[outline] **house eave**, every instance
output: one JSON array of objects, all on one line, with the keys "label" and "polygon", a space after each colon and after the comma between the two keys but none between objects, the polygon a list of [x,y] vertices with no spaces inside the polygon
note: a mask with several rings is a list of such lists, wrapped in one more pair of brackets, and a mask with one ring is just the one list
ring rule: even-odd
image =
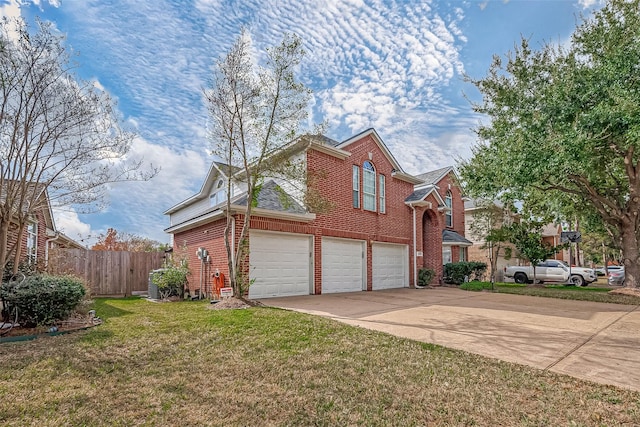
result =
[{"label": "house eave", "polygon": [[173,234],[180,232],[186,231],[196,227],[207,223],[213,221],[223,218],[225,213],[222,209],[217,209],[217,210],[207,213],[183,222],[169,227],[164,230],[166,233]]},{"label": "house eave", "polygon": [[329,146],[330,145],[320,143],[312,140],[309,144],[309,148],[317,151],[337,158],[343,160],[351,156],[351,153],[347,151],[333,147]]},{"label": "house eave", "polygon": [[411,175],[401,172],[395,171],[397,172],[392,172],[391,176],[398,179],[415,185],[418,184],[422,183],[422,181],[418,179]]},{"label": "house eave", "polygon": [[[285,212],[260,208],[252,208],[252,217],[260,217],[276,219],[280,219],[301,222],[310,222],[316,219],[316,213],[299,213]],[[243,214],[246,210],[246,206],[242,205],[232,205],[230,207],[232,213],[238,213]]]},{"label": "house eave", "polygon": [[459,242],[444,242],[443,241],[442,246],[453,246],[468,247],[473,246],[473,243]]},{"label": "house eave", "polygon": [[405,205],[412,207],[426,207],[429,209],[433,208],[432,207],[432,203],[428,201],[424,200],[415,200],[417,201],[413,201],[405,202]]}]

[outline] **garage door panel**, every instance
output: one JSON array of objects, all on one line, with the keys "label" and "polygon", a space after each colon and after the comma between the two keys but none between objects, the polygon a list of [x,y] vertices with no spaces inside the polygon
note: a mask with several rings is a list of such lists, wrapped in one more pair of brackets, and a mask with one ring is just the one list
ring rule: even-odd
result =
[{"label": "garage door panel", "polygon": [[311,263],[310,259],[311,237],[304,235],[293,235],[281,233],[270,233],[252,232],[250,236],[250,278],[255,280],[249,290],[249,297],[254,299],[283,296],[306,295],[310,293],[311,286],[310,281]]},{"label": "garage door panel", "polygon": [[344,239],[322,238],[322,293],[354,292],[363,290],[364,276],[363,270],[364,262],[363,256],[364,248],[363,241]]},{"label": "garage door panel", "polygon": [[373,290],[400,288],[408,286],[408,249],[407,245],[375,243],[372,246],[372,286]]}]

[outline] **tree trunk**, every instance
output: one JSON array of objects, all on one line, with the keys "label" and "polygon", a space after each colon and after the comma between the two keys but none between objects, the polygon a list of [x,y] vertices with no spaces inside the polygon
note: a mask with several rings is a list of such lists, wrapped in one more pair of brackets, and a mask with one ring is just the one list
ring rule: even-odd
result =
[{"label": "tree trunk", "polygon": [[[16,242],[15,249],[13,264],[13,269],[12,273],[15,275],[17,274],[20,266],[22,254],[22,240],[26,225],[24,222],[20,222],[17,233],[17,238]],[[37,247],[36,250],[37,252]]]},{"label": "tree trunk", "polygon": [[9,221],[4,221],[0,221],[0,263],[1,271],[4,271],[5,266],[7,261],[8,249],[8,237]]},{"label": "tree trunk", "polygon": [[625,272],[625,278],[624,287],[637,288],[639,287],[640,272],[640,266],[638,263],[640,257],[638,240],[637,235],[637,231],[635,227],[635,220],[627,221],[622,221],[621,232],[622,236],[621,237],[623,261]]}]

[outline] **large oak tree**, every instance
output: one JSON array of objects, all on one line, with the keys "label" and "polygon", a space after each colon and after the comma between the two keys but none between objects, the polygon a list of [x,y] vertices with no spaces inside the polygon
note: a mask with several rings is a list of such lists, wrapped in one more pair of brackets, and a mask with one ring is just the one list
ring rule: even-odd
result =
[{"label": "large oak tree", "polygon": [[469,78],[483,95],[483,102],[474,105],[475,111],[488,115],[490,121],[477,127],[480,142],[473,150],[472,158],[460,163],[460,174],[472,196],[499,197],[503,199],[522,201],[526,207],[553,205],[559,216],[580,214],[595,215],[621,248],[626,272],[626,287],[638,287],[640,276],[639,254],[640,204],[640,1],[613,0],[578,25],[567,48],[547,44],[535,51],[524,38],[505,58],[495,56],[487,76],[480,79]]}]

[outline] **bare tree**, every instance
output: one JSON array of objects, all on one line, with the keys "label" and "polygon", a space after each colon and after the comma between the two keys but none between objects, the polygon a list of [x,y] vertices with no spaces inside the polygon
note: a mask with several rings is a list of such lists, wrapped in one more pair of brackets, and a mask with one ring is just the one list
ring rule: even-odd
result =
[{"label": "bare tree", "polygon": [[113,103],[107,94],[97,88],[94,83],[80,80],[73,73],[74,65],[63,45],[63,36],[55,35],[50,24],[38,22],[37,32],[31,35],[24,21],[4,19],[0,24],[0,267],[4,267],[11,256],[16,269],[21,257],[19,241],[9,247],[8,238],[12,224],[16,224],[18,236],[22,235],[26,226],[38,210],[52,206],[83,206],[88,209],[102,207],[106,201],[107,183],[151,178],[156,172],[153,168],[143,171],[141,162],[129,162],[125,158],[135,135],[121,129]]},{"label": "bare tree", "polygon": [[[225,230],[225,240],[231,284],[237,297],[242,298],[250,284],[247,264],[249,225],[255,200],[265,177],[279,176],[289,178],[290,182],[308,182],[300,162],[291,161],[291,154],[286,149],[299,135],[301,124],[308,116],[307,108],[312,93],[295,78],[295,72],[304,54],[300,38],[294,35],[286,35],[280,45],[267,49],[265,67],[257,65],[258,59],[254,57],[249,35],[243,31],[229,51],[218,60],[212,81],[212,87],[205,92],[212,123],[211,136],[215,154],[224,160],[227,166],[224,172],[227,177],[227,224]],[[245,186],[248,197],[246,208],[242,216],[242,228],[236,249],[231,247],[233,216],[231,209],[232,186],[234,181]],[[308,192],[302,197],[306,200],[316,196]]]}]

